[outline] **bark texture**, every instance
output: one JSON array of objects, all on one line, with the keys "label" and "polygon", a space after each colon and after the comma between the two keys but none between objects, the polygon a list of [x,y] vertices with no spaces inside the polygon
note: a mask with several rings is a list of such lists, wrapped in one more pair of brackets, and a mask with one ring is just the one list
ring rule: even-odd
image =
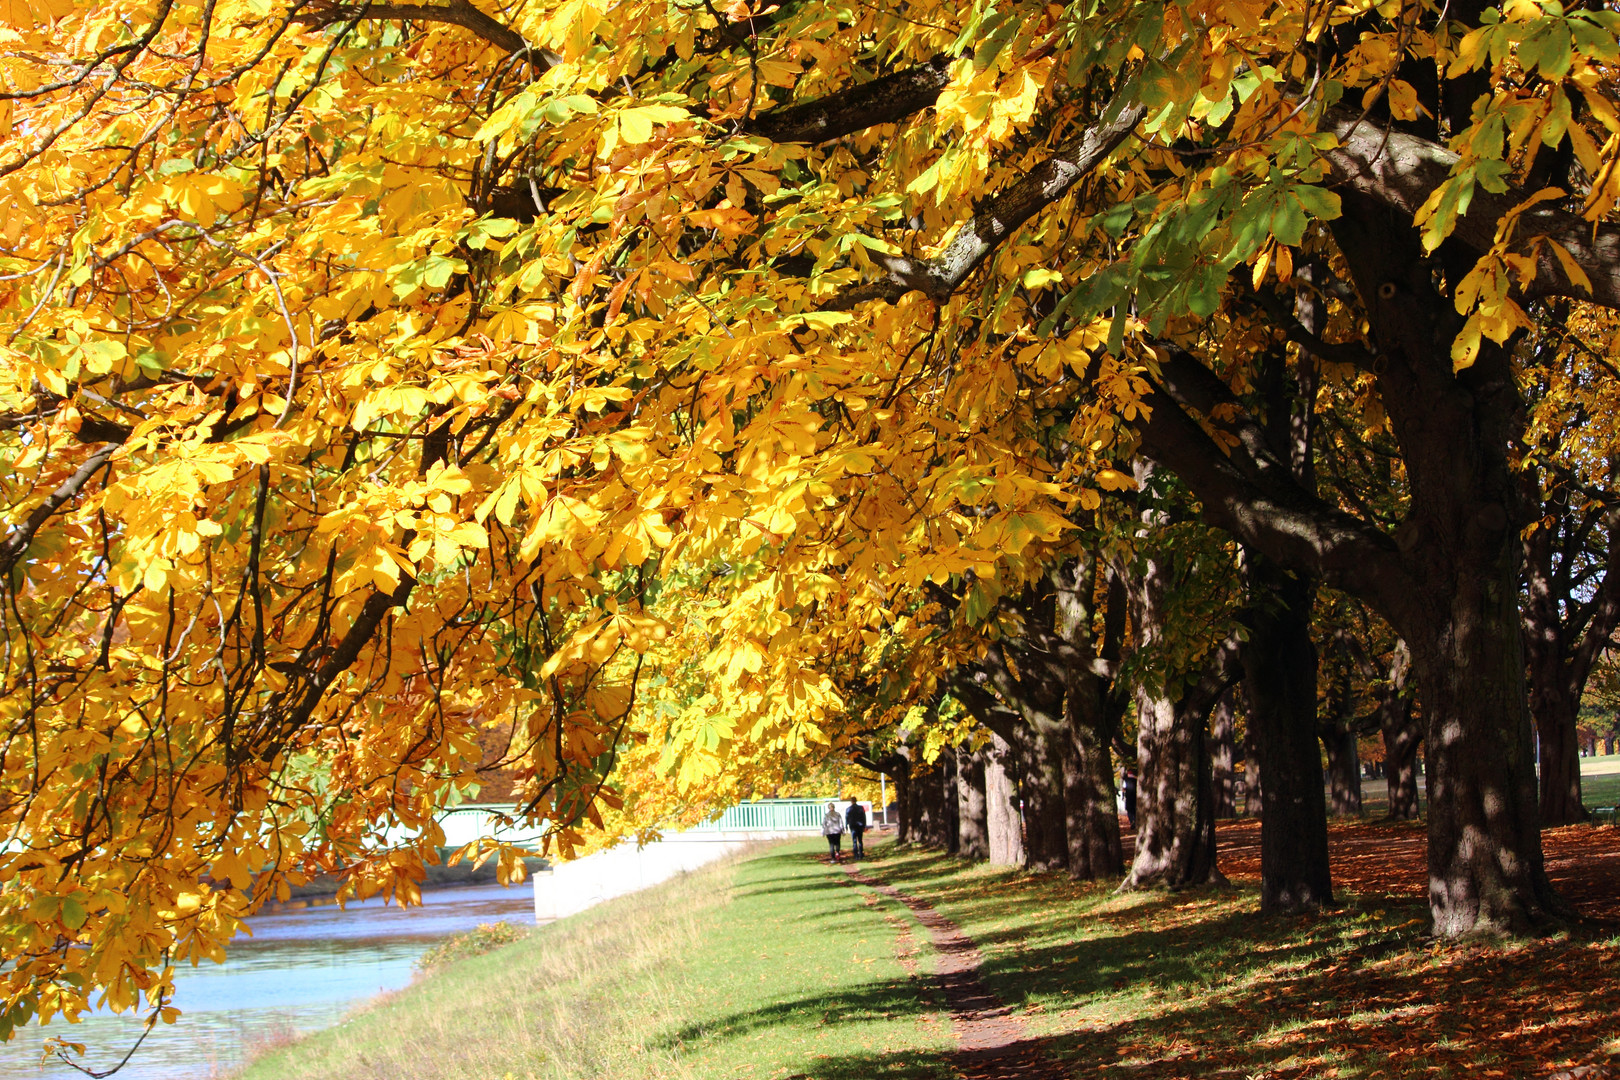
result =
[{"label": "bark texture", "polygon": [[1316,731],[1317,652],[1309,632],[1314,590],[1308,580],[1289,573],[1267,556],[1250,553],[1246,572],[1252,600],[1246,619],[1248,637],[1240,648],[1250,704],[1249,724],[1254,736],[1256,759],[1264,782],[1261,794],[1261,910],[1270,913],[1310,910],[1332,903],[1324,794]]},{"label": "bark texture", "polygon": [[[1237,644],[1228,641],[1208,662],[1200,680],[1177,699],[1144,684],[1137,692],[1139,782],[1135,857],[1121,889],[1176,888],[1224,881],[1216,865],[1214,798],[1205,728],[1209,711],[1231,683]],[[1131,620],[1137,634],[1139,648],[1152,648],[1162,631],[1170,569],[1163,560],[1148,557],[1130,590]]]},{"label": "bark texture", "polygon": [[986,797],[985,751],[972,751],[963,745],[956,749],[959,846],[957,851],[961,857],[977,861],[988,860],[990,851]]},{"label": "bark texture", "polygon": [[986,826],[990,864],[1012,867],[1022,866],[1025,858],[1014,753],[1011,746],[998,735],[993,734],[984,756],[986,812]]},{"label": "bark texture", "polygon": [[1222,696],[1212,713],[1210,724],[1210,749],[1212,764],[1212,779],[1215,817],[1220,818],[1234,818],[1237,810],[1236,791],[1236,713],[1233,693],[1229,692]]}]

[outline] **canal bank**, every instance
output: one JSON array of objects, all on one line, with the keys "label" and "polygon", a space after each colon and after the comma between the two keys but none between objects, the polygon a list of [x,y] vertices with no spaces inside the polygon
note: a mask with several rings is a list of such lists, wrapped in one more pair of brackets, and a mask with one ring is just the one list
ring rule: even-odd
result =
[{"label": "canal bank", "polygon": [[898,928],[911,925],[901,909],[876,903],[819,857],[826,849],[819,839],[780,843],[741,854],[540,928],[524,942],[446,966],[335,1027],[258,1058],[239,1080],[353,1080],[357,1077],[422,1077],[433,1080],[684,1078],[702,1080],[813,1074],[820,1080],[918,1080],[948,1075],[942,1064],[953,1047],[949,1026],[911,973],[930,970],[931,956],[896,951]]},{"label": "canal bank", "polygon": [[[532,926],[532,896],[526,883],[508,888],[488,883],[424,889],[422,907],[402,908],[376,900],[352,901],[342,907],[316,896],[255,917],[252,936],[233,941],[224,965],[181,966],[176,973],[176,1002],[184,1015],[173,1025],[158,1024],[127,1066],[117,1074],[120,1080],[205,1080],[229,1074],[254,1053],[334,1023],[365,1002],[409,986],[416,958],[435,944],[487,922],[505,921]],[[0,1080],[69,1080],[83,1075],[62,1063],[40,1064],[39,1044],[51,1034],[88,1046],[84,1066],[99,1071],[112,1067],[139,1036],[144,1022],[135,1016],[96,1012],[77,1023],[25,1028],[11,1043],[0,1045]]]}]

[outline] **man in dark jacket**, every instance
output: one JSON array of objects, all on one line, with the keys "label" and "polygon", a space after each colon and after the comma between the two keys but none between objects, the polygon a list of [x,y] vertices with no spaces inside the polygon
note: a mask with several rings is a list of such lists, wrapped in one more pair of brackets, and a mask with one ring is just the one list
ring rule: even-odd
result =
[{"label": "man in dark jacket", "polygon": [[863,835],[868,825],[867,816],[864,809],[855,797],[851,797],[849,806],[845,815],[845,822],[851,834],[852,844],[852,858],[864,857]]}]

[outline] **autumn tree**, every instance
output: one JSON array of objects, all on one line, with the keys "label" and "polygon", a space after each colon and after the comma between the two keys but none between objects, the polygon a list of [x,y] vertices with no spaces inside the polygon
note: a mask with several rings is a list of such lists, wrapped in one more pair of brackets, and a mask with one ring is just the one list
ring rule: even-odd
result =
[{"label": "autumn tree", "polygon": [[[117,1007],[166,1002],[171,962],[214,955],[285,875],[338,869],[355,887],[410,897],[440,801],[475,778],[481,726],[507,729],[527,786],[517,811],[552,823],[562,844],[612,800],[611,769],[643,725],[646,665],[672,631],[703,645],[701,669],[751,745],[794,753],[827,740],[843,702],[816,659],[885,632],[910,633],[923,583],[999,582],[1026,547],[1059,542],[1139,450],[1182,479],[1206,517],[1283,570],[1334,584],[1370,603],[1410,644],[1429,742],[1431,907],[1441,936],[1524,925],[1555,905],[1541,870],[1516,597],[1523,507],[1511,449],[1524,428],[1516,354],[1543,301],[1619,306],[1613,14],[1517,0],[1502,6],[1270,4],[909,5],[904,9],[570,1],[518,6],[137,0],[70,6],[38,0],[5,8],[0,182],[12,211],[0,236],[5,539],[0,545],[5,940],[4,1025],[81,1010],[98,989]],[[1405,464],[1412,509],[1394,530],[1313,493],[1278,458],[1242,397],[1279,330],[1290,366],[1308,356],[1356,367]],[[683,576],[718,599],[697,633],[659,602],[658,582]],[[1270,283],[1292,315],[1262,330],[1249,293]],[[388,851],[380,837],[399,824],[416,831],[410,850]],[[702,727],[661,728],[678,745]]]},{"label": "autumn tree", "polygon": [[1615,490],[1611,371],[1600,365],[1571,365],[1561,353],[1589,349],[1584,339],[1605,332],[1608,320],[1600,318],[1574,331],[1566,324],[1567,312],[1551,309],[1528,353],[1534,362],[1525,375],[1531,417],[1525,437],[1521,468],[1528,499],[1538,510],[1525,530],[1522,611],[1531,707],[1537,734],[1541,817],[1545,824],[1566,824],[1588,818],[1582,802],[1576,731],[1585,685],[1620,624],[1620,500]]}]

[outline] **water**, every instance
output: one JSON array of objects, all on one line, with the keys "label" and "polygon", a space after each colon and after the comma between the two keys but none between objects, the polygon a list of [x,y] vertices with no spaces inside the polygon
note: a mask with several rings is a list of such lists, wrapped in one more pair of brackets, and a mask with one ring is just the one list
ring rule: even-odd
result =
[{"label": "water", "polygon": [[[127,1066],[115,1076],[120,1080],[203,1080],[230,1072],[254,1048],[327,1026],[366,999],[409,984],[415,959],[436,941],[487,922],[533,923],[533,899],[530,887],[486,885],[424,891],[422,907],[405,909],[375,901],[350,903],[345,910],[331,904],[284,910],[252,920],[253,937],[240,936],[229,949],[226,964],[177,968],[175,1005],[184,1013],[174,1025],[158,1024]],[[46,1028],[29,1027],[0,1049],[0,1080],[65,1080],[83,1075],[60,1062],[40,1065],[39,1045],[47,1034],[88,1045],[82,1064],[98,1071],[116,1064],[140,1034],[144,1019],[97,1012],[74,1026],[57,1020]]]}]

